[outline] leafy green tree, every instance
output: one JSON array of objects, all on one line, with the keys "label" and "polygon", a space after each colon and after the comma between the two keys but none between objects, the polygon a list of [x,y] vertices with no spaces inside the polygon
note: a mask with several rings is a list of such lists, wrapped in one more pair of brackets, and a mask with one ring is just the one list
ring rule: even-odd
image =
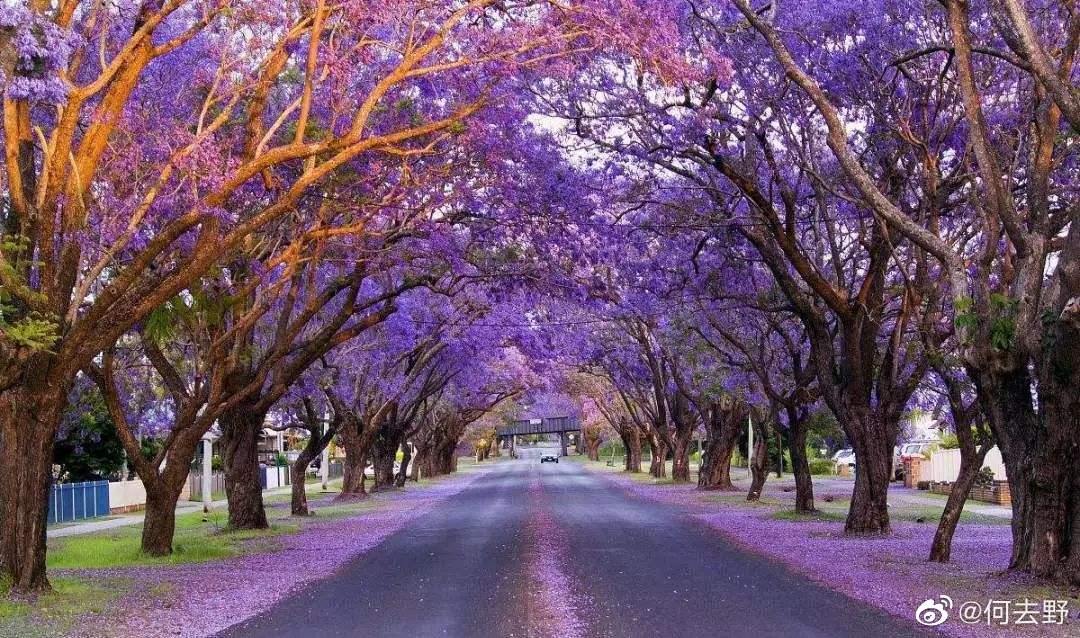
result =
[{"label": "leafy green tree", "polygon": [[60,430],[54,445],[54,463],[61,468],[57,478],[58,482],[75,482],[106,479],[121,479],[125,461],[124,451],[100,394],[94,388],[88,387],[70,407],[65,427]]}]

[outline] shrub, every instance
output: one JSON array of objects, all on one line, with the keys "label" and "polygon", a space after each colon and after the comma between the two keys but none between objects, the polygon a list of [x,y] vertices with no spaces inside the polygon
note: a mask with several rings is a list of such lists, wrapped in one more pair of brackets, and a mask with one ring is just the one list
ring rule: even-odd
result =
[{"label": "shrub", "polygon": [[952,433],[947,433],[941,437],[940,445],[940,449],[959,449],[960,445],[957,436]]},{"label": "shrub", "polygon": [[835,467],[833,462],[829,459],[814,459],[809,461],[809,466],[811,474],[816,475],[830,475],[834,474]]},{"label": "shrub", "polygon": [[993,487],[995,478],[993,470],[989,467],[982,467],[974,480],[974,484],[979,487]]}]

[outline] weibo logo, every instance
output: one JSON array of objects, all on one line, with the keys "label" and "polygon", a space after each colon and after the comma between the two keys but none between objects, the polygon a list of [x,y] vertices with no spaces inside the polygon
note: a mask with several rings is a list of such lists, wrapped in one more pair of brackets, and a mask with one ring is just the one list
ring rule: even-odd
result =
[{"label": "weibo logo", "polygon": [[937,599],[928,599],[919,605],[915,612],[915,617],[918,622],[925,626],[936,626],[941,624],[947,620],[949,616],[949,611],[953,605],[952,599],[946,595],[942,595]]}]

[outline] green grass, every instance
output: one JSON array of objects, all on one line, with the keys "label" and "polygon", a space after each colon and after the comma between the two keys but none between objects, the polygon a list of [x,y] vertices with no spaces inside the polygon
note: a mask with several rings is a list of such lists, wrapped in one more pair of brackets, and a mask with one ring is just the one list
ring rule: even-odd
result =
[{"label": "green grass", "polygon": [[124,593],[123,587],[104,586],[100,583],[91,584],[75,578],[59,578],[54,576],[50,579],[54,591],[40,596],[32,603],[8,599],[9,584],[0,583],[0,638],[44,638],[68,633],[83,616],[102,612],[110,601]]},{"label": "green grass", "polygon": [[297,523],[275,520],[267,530],[230,531],[225,529],[226,515],[222,510],[208,515],[197,512],[177,516],[172,555],[154,558],[140,552],[141,525],[123,527],[95,533],[54,539],[50,541],[47,562],[48,568],[94,568],[191,563],[227,558],[247,553],[271,551],[279,546],[273,537],[298,531]]}]

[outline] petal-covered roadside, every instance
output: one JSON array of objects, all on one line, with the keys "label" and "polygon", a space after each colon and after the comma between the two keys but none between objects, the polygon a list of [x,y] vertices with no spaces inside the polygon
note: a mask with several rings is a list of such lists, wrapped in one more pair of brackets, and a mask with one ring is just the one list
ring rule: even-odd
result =
[{"label": "petal-covered roadside", "polygon": [[[180,565],[69,571],[74,576],[93,581],[124,583],[130,592],[73,631],[72,638],[119,638],[152,636],[192,638],[208,636],[266,610],[301,586],[324,577],[348,562],[362,555],[440,503],[461,491],[486,470],[479,468],[459,473],[408,489],[372,495],[373,507],[363,509],[359,514],[323,521],[316,518],[296,533],[278,537],[278,547],[272,551],[223,560]],[[311,503],[317,515],[320,506],[330,506],[331,496]]]},{"label": "petal-covered roadside", "polygon": [[[926,561],[937,520],[929,519],[924,522],[893,522],[893,533],[886,537],[845,537],[841,520],[785,520],[777,518],[778,513],[793,509],[793,495],[774,484],[766,484],[765,504],[747,504],[743,492],[701,492],[693,484],[647,483],[590,463],[590,467],[612,482],[640,498],[676,505],[742,548],[780,562],[796,572],[855,599],[877,606],[898,617],[912,619],[920,603],[946,595],[954,602],[952,617],[936,628],[944,634],[961,637],[1080,636],[1080,626],[1076,620],[1080,592],[1064,588],[1051,588],[1025,575],[1006,571],[1011,542],[1009,525],[961,522],[953,542],[952,561],[944,565]],[[956,611],[963,602],[974,601],[985,607],[989,601],[1008,601],[1014,605],[1027,599],[1036,604],[1041,622],[1043,600],[1066,600],[1071,616],[1063,625],[1041,623],[1026,625],[988,623],[984,613],[980,622],[962,623]],[[831,493],[818,495],[831,500],[845,496]]]}]

